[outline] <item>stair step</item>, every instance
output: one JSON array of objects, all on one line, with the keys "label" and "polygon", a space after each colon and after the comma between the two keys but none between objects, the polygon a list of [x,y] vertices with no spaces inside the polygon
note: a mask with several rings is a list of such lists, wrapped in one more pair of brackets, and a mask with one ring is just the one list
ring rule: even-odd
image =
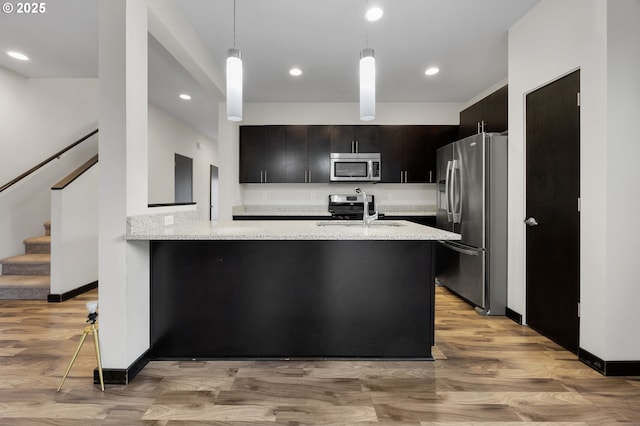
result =
[{"label": "stair step", "polygon": [[23,241],[25,246],[25,254],[45,254],[50,253],[51,243],[51,236],[38,236],[28,238]]},{"label": "stair step", "polygon": [[50,277],[46,276],[11,275],[2,275],[0,278],[0,299],[46,300],[50,290]]},{"label": "stair step", "polygon": [[45,229],[46,236],[50,236],[51,234],[51,223],[50,221],[46,221],[43,225],[44,225]]},{"label": "stair step", "polygon": [[50,275],[50,254],[26,254],[24,255],[14,256],[0,260],[0,264],[2,264],[2,275]]}]

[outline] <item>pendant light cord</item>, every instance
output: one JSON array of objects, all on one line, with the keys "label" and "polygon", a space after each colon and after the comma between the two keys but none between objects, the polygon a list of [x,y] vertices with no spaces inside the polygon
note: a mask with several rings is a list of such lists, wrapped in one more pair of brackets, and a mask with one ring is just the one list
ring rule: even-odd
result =
[{"label": "pendant light cord", "polygon": [[233,47],[236,48],[236,0],[234,0],[233,3]]}]

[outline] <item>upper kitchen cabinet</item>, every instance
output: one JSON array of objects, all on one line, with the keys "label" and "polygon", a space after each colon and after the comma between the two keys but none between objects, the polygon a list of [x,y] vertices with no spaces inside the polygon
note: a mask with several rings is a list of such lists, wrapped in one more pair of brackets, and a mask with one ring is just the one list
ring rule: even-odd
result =
[{"label": "upper kitchen cabinet", "polygon": [[239,179],[240,183],[286,183],[286,126],[240,126],[240,174]]},{"label": "upper kitchen cabinet", "polygon": [[374,125],[336,125],[331,126],[330,143],[331,152],[354,153],[379,152],[378,139],[378,126]]},{"label": "upper kitchen cabinet", "polygon": [[312,125],[308,127],[308,183],[326,183],[330,182],[330,130],[331,126],[325,125]]},{"label": "upper kitchen cabinet", "polygon": [[457,139],[458,135],[458,125],[408,125],[406,126],[380,126],[380,142],[382,162],[382,175],[381,182],[392,183],[435,183],[436,159],[436,150],[440,147]]},{"label": "upper kitchen cabinet", "polygon": [[286,181],[289,183],[318,183],[329,182],[330,154],[330,126],[317,126],[291,125],[286,127]]},{"label": "upper kitchen cabinet", "polygon": [[269,125],[265,126],[240,126],[240,183],[329,183],[330,161],[330,126],[280,125]]},{"label": "upper kitchen cabinet", "polygon": [[506,85],[474,104],[460,112],[460,130],[459,137],[462,138],[478,133],[485,132],[505,132],[508,128],[508,86]]}]

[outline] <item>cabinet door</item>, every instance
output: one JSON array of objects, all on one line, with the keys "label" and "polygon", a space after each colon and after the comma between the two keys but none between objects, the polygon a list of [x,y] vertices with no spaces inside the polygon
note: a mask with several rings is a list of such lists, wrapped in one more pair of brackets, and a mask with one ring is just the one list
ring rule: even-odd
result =
[{"label": "cabinet door", "polygon": [[483,99],[483,120],[485,123],[485,132],[505,132],[508,128],[508,86],[505,86]]},{"label": "cabinet door", "polygon": [[356,142],[357,152],[364,153],[375,153],[380,152],[379,141],[379,126],[375,125],[359,125],[354,127],[354,138]]},{"label": "cabinet door", "polygon": [[405,172],[405,183],[424,183],[429,182],[429,177],[428,162],[427,158],[429,154],[429,136],[430,138],[429,126],[412,125],[404,127],[403,143],[403,169]]},{"label": "cabinet door", "polygon": [[330,152],[331,126],[320,125],[308,126],[308,168],[310,176],[310,182],[315,183],[326,183],[330,182]]},{"label": "cabinet door", "polygon": [[478,133],[478,123],[483,120],[483,106],[482,101],[480,101],[460,112],[460,117],[459,138],[461,139]]},{"label": "cabinet door", "polygon": [[403,131],[403,126],[395,125],[383,125],[378,127],[378,144],[381,157],[381,178],[380,182],[387,183],[400,183],[402,179],[403,167],[403,141],[402,137]]},{"label": "cabinet door", "polygon": [[264,183],[286,183],[286,126],[264,126]]},{"label": "cabinet door", "polygon": [[239,173],[239,183],[261,183],[264,169],[264,126],[241,126],[239,130],[239,151],[240,156]]},{"label": "cabinet door", "polygon": [[437,149],[447,144],[458,140],[459,127],[455,125],[433,125],[429,126],[426,126],[427,135],[426,135],[427,144],[426,161],[425,165],[427,173],[427,182],[432,183],[436,182]]},{"label": "cabinet door", "polygon": [[305,183],[307,179],[308,167],[307,126],[295,125],[286,126],[286,182],[293,183]]},{"label": "cabinet door", "polygon": [[354,126],[344,125],[335,125],[331,126],[330,133],[330,146],[331,152],[335,152],[348,153],[352,152],[353,144],[355,140],[354,131]]}]

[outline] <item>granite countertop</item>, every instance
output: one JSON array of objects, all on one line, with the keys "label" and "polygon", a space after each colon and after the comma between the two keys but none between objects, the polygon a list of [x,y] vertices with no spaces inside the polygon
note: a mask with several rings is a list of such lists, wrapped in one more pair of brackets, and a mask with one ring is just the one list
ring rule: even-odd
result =
[{"label": "granite countertop", "polygon": [[311,221],[307,220],[259,221],[200,221],[194,220],[167,226],[157,223],[150,223],[145,226],[138,226],[128,232],[126,236],[126,240],[459,240],[461,235],[401,220],[395,221],[374,221],[368,228],[364,228],[360,221]]}]

